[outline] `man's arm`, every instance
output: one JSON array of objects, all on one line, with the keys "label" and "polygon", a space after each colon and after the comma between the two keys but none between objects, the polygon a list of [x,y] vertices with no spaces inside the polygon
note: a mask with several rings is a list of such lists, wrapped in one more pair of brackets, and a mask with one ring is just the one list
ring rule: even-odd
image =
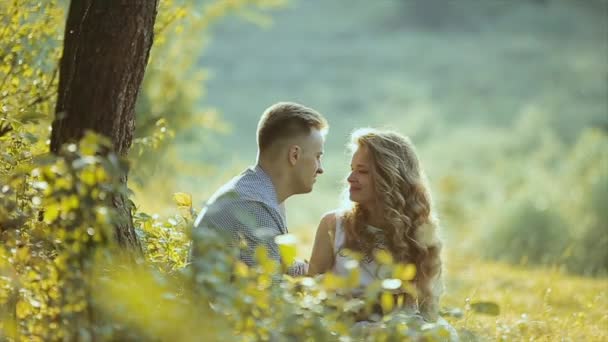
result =
[{"label": "man's arm", "polygon": [[[240,259],[249,266],[254,266],[256,262],[255,257],[255,250],[260,245],[266,248],[269,258],[281,264],[281,258],[279,248],[275,241],[275,237],[282,234],[279,226],[269,208],[261,202],[242,200],[236,200],[223,203],[217,203],[209,207],[206,213],[197,221],[198,225],[194,228],[195,230],[209,228],[214,229],[227,238],[229,244],[238,248],[243,241],[248,246],[240,250]],[[307,265],[303,263],[297,263],[287,269],[287,273],[293,276],[306,274]],[[196,257],[197,252],[192,255]],[[193,234],[194,238],[198,234]]]},{"label": "man's arm", "polygon": [[[252,201],[242,205],[247,208],[246,214],[241,214],[246,208],[239,208],[241,213],[239,235],[244,239],[247,244],[247,248],[241,251],[241,260],[249,266],[255,265],[255,251],[258,246],[264,246],[268,253],[268,257],[281,265],[282,260],[279,247],[275,241],[276,237],[282,234],[279,224],[271,212],[271,209],[262,203]],[[308,264],[303,262],[296,262],[287,268],[286,273],[292,276],[297,276],[306,275],[308,268]]]}]

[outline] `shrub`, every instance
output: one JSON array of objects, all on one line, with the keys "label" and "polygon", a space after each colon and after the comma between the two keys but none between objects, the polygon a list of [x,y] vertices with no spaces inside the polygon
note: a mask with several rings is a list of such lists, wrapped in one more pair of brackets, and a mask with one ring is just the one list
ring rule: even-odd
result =
[{"label": "shrub", "polygon": [[483,251],[486,256],[515,263],[528,262],[535,264],[551,264],[561,262],[563,252],[571,241],[567,226],[556,209],[540,203],[530,196],[525,196],[505,205],[504,212],[499,218],[495,226],[485,235],[486,247]]}]

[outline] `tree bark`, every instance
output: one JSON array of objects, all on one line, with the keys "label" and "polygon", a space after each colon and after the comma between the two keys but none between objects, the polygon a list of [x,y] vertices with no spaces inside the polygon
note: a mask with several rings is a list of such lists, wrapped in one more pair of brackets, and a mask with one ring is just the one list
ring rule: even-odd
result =
[{"label": "tree bark", "polygon": [[[158,0],[71,0],[65,31],[63,53],[60,63],[59,85],[55,119],[52,124],[51,143],[51,152],[57,153],[63,144],[78,141],[88,129],[111,139],[115,153],[125,157],[131,145],[135,122],[135,103],[143,78],[153,40],[153,28],[157,12]],[[142,251],[135,233],[128,199],[117,194],[113,199],[113,203],[122,215],[125,223],[119,223],[116,227],[116,238],[122,246],[135,248]],[[121,178],[126,184],[127,170]]]}]

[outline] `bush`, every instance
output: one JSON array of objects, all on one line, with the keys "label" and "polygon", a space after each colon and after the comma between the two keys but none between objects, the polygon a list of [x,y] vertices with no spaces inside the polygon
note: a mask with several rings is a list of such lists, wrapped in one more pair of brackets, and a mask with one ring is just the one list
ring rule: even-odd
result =
[{"label": "bush", "polygon": [[579,274],[594,275],[608,275],[608,235],[606,234],[608,225],[608,132],[596,129],[590,129],[583,134],[568,156],[567,160],[562,169],[563,184],[569,188],[563,192],[564,197],[562,209],[566,216],[574,236],[575,241],[568,264],[569,269]]},{"label": "bush", "polygon": [[546,152],[534,152],[550,162],[545,163],[530,157],[526,172],[515,178],[518,185],[504,205],[496,207],[482,205],[478,211],[488,208],[489,228],[482,233],[481,244],[490,247],[483,250],[483,254],[488,257],[516,263],[526,262],[545,265],[558,264],[564,266],[570,272],[588,275],[605,275],[608,271],[608,238],[605,233],[608,220],[608,152],[608,133],[597,129],[590,129],[582,133],[576,145],[565,152],[559,148],[548,148]]},{"label": "bush", "polygon": [[486,242],[484,245],[489,247],[484,249],[485,255],[492,258],[508,261],[513,263],[528,262],[535,264],[543,264],[547,265],[561,262],[563,252],[571,241],[566,224],[556,209],[545,205],[532,198],[526,196],[510,203],[505,206],[503,215],[485,237]]}]

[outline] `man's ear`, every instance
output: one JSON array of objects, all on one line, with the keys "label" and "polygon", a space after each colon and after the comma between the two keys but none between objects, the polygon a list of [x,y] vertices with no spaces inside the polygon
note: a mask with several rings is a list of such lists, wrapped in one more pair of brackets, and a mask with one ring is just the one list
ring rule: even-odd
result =
[{"label": "man's ear", "polygon": [[301,152],[302,150],[300,146],[296,145],[291,145],[288,152],[288,158],[290,165],[295,166],[295,165],[300,157]]}]

